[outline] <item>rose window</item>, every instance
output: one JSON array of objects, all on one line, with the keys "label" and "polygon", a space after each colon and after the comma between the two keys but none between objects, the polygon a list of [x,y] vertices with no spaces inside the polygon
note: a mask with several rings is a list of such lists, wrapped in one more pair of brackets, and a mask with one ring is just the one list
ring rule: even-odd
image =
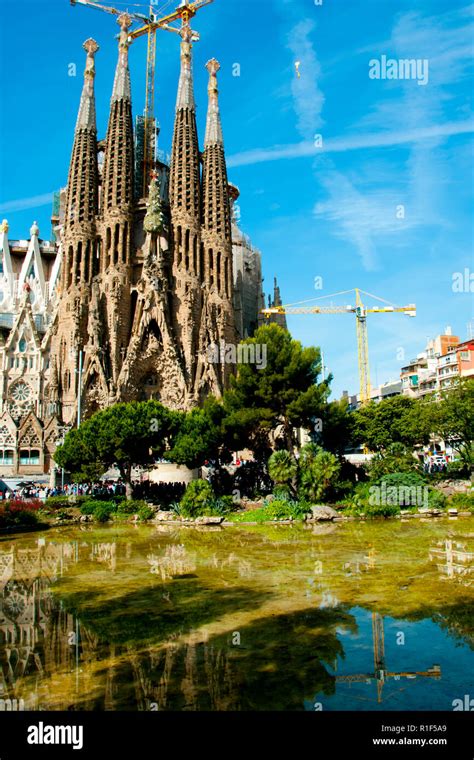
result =
[{"label": "rose window", "polygon": [[12,397],[16,403],[23,403],[29,400],[31,393],[31,389],[27,384],[22,382],[14,386],[11,393]]}]

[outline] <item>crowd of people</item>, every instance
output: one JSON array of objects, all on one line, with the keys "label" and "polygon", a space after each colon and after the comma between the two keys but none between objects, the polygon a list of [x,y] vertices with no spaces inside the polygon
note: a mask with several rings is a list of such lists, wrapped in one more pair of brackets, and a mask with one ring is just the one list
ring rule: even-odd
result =
[{"label": "crowd of people", "polygon": [[[116,496],[124,496],[126,492],[125,485],[121,479],[84,483],[68,483],[63,486],[48,487],[44,484],[26,483],[21,483],[11,491],[2,491],[2,498],[35,499],[44,500],[51,497],[62,496],[66,497],[85,496],[102,499],[112,498]],[[138,482],[132,484],[134,498],[168,504],[174,501],[179,501],[184,493],[186,487],[186,483],[167,483],[146,481]]]},{"label": "crowd of people", "polygon": [[78,496],[105,497],[125,494],[125,486],[121,480],[90,483],[68,483],[63,486],[48,487],[44,484],[28,483],[21,483],[8,494],[6,498],[33,498],[43,500],[51,497],[60,496],[70,497],[71,496]]}]

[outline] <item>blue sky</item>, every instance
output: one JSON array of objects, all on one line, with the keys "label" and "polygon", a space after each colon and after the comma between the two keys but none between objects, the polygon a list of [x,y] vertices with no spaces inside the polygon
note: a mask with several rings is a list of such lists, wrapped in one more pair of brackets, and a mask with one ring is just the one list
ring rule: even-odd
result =
[{"label": "blue sky", "polygon": [[[193,51],[199,134],[203,140],[207,99],[205,62],[214,55],[221,63],[220,98],[230,179],[240,187],[241,225],[262,252],[266,291],[277,274],[285,304],[358,287],[398,304],[417,303],[417,319],[395,314],[369,316],[369,347],[373,385],[398,376],[400,365],[423,349],[427,338],[451,326],[454,333],[467,338],[467,324],[474,319],[473,292],[453,292],[453,275],[466,269],[474,274],[472,62],[473,56],[474,5],[458,0],[324,0],[321,6],[310,0],[218,0],[199,12],[192,25],[202,34]],[[10,238],[26,238],[33,219],[38,221],[42,237],[50,238],[50,193],[65,184],[84,66],[83,40],[92,35],[99,44],[96,84],[99,137],[105,134],[116,56],[116,26],[114,17],[61,0],[38,2],[0,0],[0,69],[2,98],[0,108],[0,215],[10,221]],[[302,343],[320,345],[333,378],[334,395],[359,388],[354,317],[347,315],[290,317],[289,328]],[[163,32],[157,38],[156,114],[161,124],[160,148],[170,150],[179,64],[179,37]],[[383,57],[428,59],[429,79],[425,86],[415,80],[369,79],[369,61]],[[146,40],[134,42],[130,53],[135,114],[143,112]],[[336,304],[354,301],[351,296],[333,299]],[[77,77],[69,76],[71,62],[77,65]],[[315,291],[315,277],[321,277],[323,288]],[[322,135],[322,148],[314,145],[317,134]],[[234,76],[236,63],[240,64],[240,76]]]}]

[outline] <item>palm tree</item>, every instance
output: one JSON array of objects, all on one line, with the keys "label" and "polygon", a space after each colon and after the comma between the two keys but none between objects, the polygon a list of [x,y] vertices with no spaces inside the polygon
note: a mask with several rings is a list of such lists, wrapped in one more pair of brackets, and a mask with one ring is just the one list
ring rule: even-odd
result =
[{"label": "palm tree", "polygon": [[319,501],[325,496],[329,487],[339,473],[340,465],[336,457],[330,453],[313,443],[308,443],[302,448],[299,463],[299,483],[300,491],[303,496],[311,501]]},{"label": "palm tree", "polygon": [[275,451],[270,457],[268,461],[268,471],[271,478],[276,485],[287,489],[293,492],[295,491],[294,482],[296,478],[298,468],[295,460],[291,454],[287,451]]}]

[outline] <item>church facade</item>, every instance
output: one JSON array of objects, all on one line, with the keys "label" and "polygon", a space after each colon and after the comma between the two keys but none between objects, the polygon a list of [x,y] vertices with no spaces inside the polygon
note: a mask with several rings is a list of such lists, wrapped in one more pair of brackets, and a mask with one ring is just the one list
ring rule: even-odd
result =
[{"label": "church facade", "polygon": [[202,153],[198,141],[192,67],[191,29],[185,23],[181,31],[180,56],[181,61],[170,166],[156,161],[146,197],[137,197],[136,167],[131,88],[128,60],[130,17],[125,13],[118,18],[121,33],[106,138],[98,142],[94,86],[97,43],[91,39],[85,41],[86,65],[66,190],[62,192],[54,242],[42,241],[36,222],[30,230],[30,241],[9,241],[7,221],[0,226],[0,364],[3,378],[0,405],[0,476],[47,473],[52,465],[55,447],[77,420],[119,401],[157,399],[170,408],[191,409],[210,394],[220,397],[228,384],[233,367],[209,361],[209,346],[221,342],[234,344],[248,332],[241,319],[236,320],[235,305],[246,300],[246,323],[255,323],[262,300],[260,255],[254,252],[253,303],[248,304],[248,291],[242,285],[242,262],[234,260],[233,234],[238,230],[232,211],[236,188],[228,183],[217,87],[219,63],[213,58],[206,65],[209,74],[207,123]]}]

